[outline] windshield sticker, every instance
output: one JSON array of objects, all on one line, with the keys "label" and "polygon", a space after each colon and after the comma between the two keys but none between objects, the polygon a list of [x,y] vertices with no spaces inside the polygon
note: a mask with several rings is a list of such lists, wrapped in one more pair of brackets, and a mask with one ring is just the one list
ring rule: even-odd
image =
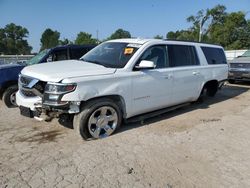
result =
[{"label": "windshield sticker", "polygon": [[127,47],[138,48],[139,48],[143,45],[139,44],[131,44],[133,43],[129,44],[128,43]]},{"label": "windshield sticker", "polygon": [[124,53],[124,55],[131,55],[133,53],[134,49],[135,48],[125,48]]}]

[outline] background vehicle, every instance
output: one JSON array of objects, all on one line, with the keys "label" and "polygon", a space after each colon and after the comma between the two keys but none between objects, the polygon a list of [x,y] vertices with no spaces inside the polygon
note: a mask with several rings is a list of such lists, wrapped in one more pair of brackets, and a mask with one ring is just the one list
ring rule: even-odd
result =
[{"label": "background vehicle", "polygon": [[247,50],[243,55],[239,56],[236,58],[230,61],[229,62],[229,75],[228,79],[229,83],[233,84],[236,81],[250,81],[250,50]]},{"label": "background vehicle", "polygon": [[73,125],[75,130],[85,139],[107,137],[117,130],[123,120],[154,111],[165,109],[174,109],[185,103],[189,103],[195,101],[203,95],[214,96],[218,90],[226,80],[228,76],[228,67],[224,51],[222,47],[208,44],[176,41],[171,41],[148,39],[120,39],[103,43],[83,56],[80,61],[72,60],[70,64],[65,61],[55,63],[26,67],[21,73],[19,80],[19,90],[17,93],[17,104],[19,105],[21,114],[28,117],[49,120],[52,118],[59,118],[66,121],[73,118]]},{"label": "background vehicle", "polygon": [[73,59],[78,59],[84,55],[86,53],[95,47],[95,45],[66,45],[64,46],[60,46],[50,49],[43,50],[31,59],[25,62],[22,62],[18,64],[14,64],[0,65],[0,97],[4,102],[7,107],[15,107],[16,105],[15,93],[17,92],[18,88],[18,75],[23,68],[28,65],[32,65],[37,64],[54,61],[66,60]]}]

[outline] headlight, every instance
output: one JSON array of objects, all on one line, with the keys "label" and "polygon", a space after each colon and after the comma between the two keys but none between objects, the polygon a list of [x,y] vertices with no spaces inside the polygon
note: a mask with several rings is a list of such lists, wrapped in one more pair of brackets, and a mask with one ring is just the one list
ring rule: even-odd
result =
[{"label": "headlight", "polygon": [[45,93],[58,94],[63,94],[71,92],[75,90],[76,88],[76,84],[66,84],[52,83],[48,83],[45,88]]},{"label": "headlight", "polygon": [[43,103],[48,105],[55,106],[60,106],[65,105],[69,102],[65,101],[61,101],[62,98],[64,94],[66,94],[72,92],[76,89],[76,84],[70,84],[52,83],[48,83],[45,88],[45,91],[43,99]]}]

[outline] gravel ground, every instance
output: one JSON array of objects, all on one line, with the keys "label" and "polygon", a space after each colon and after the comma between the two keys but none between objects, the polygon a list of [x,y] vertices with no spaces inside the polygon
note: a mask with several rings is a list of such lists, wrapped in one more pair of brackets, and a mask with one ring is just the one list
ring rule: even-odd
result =
[{"label": "gravel ground", "polygon": [[0,102],[0,187],[124,187],[163,187],[167,188],[182,187],[250,187],[250,121],[249,117],[250,111],[250,85],[229,85],[219,92],[215,98],[208,99],[201,104],[193,104],[183,108],[148,120],[144,122],[124,125],[120,131],[109,138],[91,141],[84,141],[71,129],[63,127],[55,121],[51,123],[40,122],[20,116],[18,109],[8,109]]}]

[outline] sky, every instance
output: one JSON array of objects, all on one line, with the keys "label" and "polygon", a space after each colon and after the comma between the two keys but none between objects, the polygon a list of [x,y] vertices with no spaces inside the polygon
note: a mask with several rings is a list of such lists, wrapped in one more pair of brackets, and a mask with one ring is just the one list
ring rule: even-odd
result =
[{"label": "sky", "polygon": [[[199,10],[204,9],[211,8],[219,4],[225,5],[228,12],[238,11],[242,11],[246,12],[250,11],[250,0],[0,0],[0,28],[4,28],[6,24],[13,23],[27,28],[29,32],[28,41],[33,48],[33,52],[39,51],[40,47],[40,41],[41,35],[46,28],[50,28],[61,33],[61,39],[66,38],[74,41],[80,31],[91,33],[93,37],[97,37],[97,30],[99,40],[107,38],[116,30],[120,28],[124,29],[130,32],[133,37],[148,38],[152,38],[156,35],[161,35],[165,37],[167,32],[190,28],[190,23],[186,23],[186,18],[191,15],[195,15]],[[250,20],[250,12],[245,16]]]}]

